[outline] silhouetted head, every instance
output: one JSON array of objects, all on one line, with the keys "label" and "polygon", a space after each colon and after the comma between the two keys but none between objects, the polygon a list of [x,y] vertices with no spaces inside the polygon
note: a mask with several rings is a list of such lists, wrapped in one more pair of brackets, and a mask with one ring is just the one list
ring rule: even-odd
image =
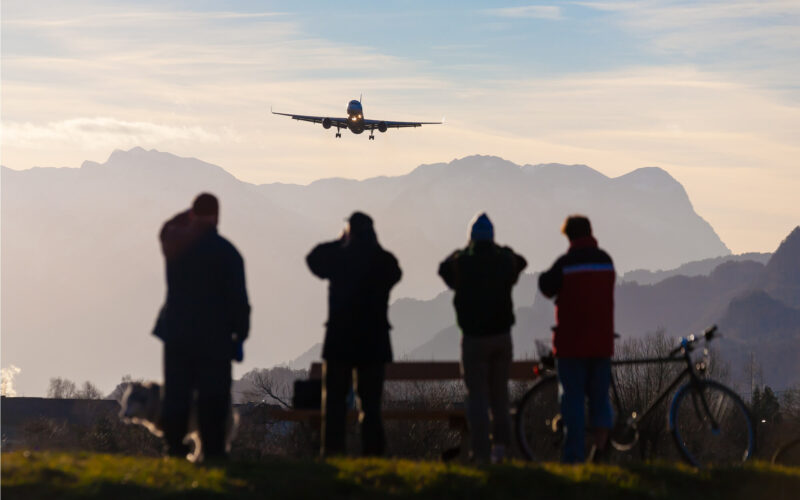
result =
[{"label": "silhouetted head", "polygon": [[213,195],[209,193],[200,193],[195,199],[192,205],[191,213],[194,218],[205,223],[216,226],[218,222],[219,212],[219,204],[217,198]]},{"label": "silhouetted head", "polygon": [[477,215],[471,223],[470,236],[470,240],[475,241],[494,241],[494,231],[492,223],[485,212]]},{"label": "silhouetted head", "polygon": [[586,216],[580,215],[569,215],[566,219],[562,227],[561,232],[567,236],[570,241],[573,241],[583,237],[592,236],[592,230],[590,222]]},{"label": "silhouetted head", "polygon": [[374,229],[372,218],[363,212],[356,211],[352,213],[348,219],[347,232],[347,236],[350,241],[359,242],[375,242],[377,239]]}]

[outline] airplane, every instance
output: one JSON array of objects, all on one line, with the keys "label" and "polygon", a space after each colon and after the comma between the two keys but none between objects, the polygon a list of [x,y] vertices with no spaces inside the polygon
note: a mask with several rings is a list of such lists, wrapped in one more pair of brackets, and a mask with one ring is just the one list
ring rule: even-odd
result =
[{"label": "airplane", "polygon": [[370,131],[369,139],[374,141],[374,132],[376,129],[382,133],[386,132],[390,128],[418,127],[429,124],[441,124],[444,122],[409,122],[374,120],[369,120],[364,118],[361,98],[358,100],[352,100],[348,103],[347,110],[347,118],[336,118],[316,116],[309,116],[275,112],[271,110],[272,113],[277,115],[288,116],[296,120],[322,124],[323,128],[328,129],[335,126],[337,130],[335,137],[341,138],[340,128],[348,129],[355,134],[361,134],[366,130]]}]

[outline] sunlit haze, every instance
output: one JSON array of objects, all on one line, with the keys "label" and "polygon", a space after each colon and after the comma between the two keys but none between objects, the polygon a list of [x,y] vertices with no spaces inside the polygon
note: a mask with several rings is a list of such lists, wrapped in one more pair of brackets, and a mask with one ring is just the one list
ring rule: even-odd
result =
[{"label": "sunlit haze", "polygon": [[[80,166],[84,160],[104,162],[114,149],[153,148],[218,164],[243,181],[305,183],[324,177],[363,178],[407,173],[416,166],[476,154],[497,155],[520,164],[555,162],[585,164],[613,177],[643,166],[661,166],[684,185],[695,207],[733,252],[771,251],[798,222],[800,134],[800,5],[797,1],[554,2],[504,3],[488,9],[484,2],[181,2],[125,1],[29,2],[9,0],[2,3],[2,164],[15,170],[39,166]],[[365,118],[434,121],[446,116],[446,125],[378,133],[375,141],[348,133],[335,140],[333,130],[272,115],[269,110],[344,117],[347,102],[363,94]]]}]

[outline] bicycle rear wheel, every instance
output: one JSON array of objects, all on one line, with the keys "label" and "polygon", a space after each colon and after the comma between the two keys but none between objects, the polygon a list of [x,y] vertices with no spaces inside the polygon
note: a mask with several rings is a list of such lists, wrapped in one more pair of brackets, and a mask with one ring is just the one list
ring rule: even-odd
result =
[{"label": "bicycle rear wheel", "polygon": [[691,464],[697,467],[712,465],[742,463],[753,455],[755,444],[755,432],[749,412],[743,401],[734,391],[715,381],[702,381],[691,382],[678,389],[671,404],[669,416],[669,427],[678,448],[684,458]]},{"label": "bicycle rear wheel", "polygon": [[800,438],[793,439],[779,448],[772,457],[772,463],[775,464],[789,466],[800,466]]},{"label": "bicycle rear wheel", "polygon": [[558,392],[558,381],[555,373],[545,376],[534,384],[532,388],[526,393],[517,405],[516,420],[517,437],[521,453],[529,460],[546,461],[558,461],[561,456],[563,439]]}]

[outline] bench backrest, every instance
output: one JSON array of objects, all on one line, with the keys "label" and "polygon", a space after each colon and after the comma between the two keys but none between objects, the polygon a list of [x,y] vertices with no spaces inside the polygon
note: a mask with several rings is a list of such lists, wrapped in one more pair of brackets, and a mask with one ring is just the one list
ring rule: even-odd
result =
[{"label": "bench backrest", "polygon": [[[410,381],[433,380],[458,380],[462,378],[460,366],[460,362],[456,361],[402,361],[386,364],[385,380],[401,380]],[[510,375],[511,380],[531,380],[538,378],[533,369],[537,361],[514,361],[511,366]],[[309,379],[322,379],[322,363],[316,362],[310,366]]]}]

